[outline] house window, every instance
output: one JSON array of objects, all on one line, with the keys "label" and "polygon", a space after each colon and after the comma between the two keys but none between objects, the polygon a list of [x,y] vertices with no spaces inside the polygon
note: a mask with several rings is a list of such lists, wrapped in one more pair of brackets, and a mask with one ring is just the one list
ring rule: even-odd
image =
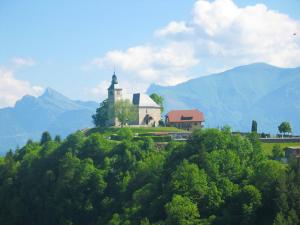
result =
[{"label": "house window", "polygon": [[194,117],[181,116],[181,120],[192,120],[193,118]]}]

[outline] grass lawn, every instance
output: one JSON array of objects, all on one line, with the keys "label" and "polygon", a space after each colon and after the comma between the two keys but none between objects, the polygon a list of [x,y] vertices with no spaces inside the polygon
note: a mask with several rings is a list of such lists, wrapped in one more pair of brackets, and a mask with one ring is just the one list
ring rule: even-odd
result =
[{"label": "grass lawn", "polygon": [[287,147],[291,147],[300,146],[300,142],[288,142],[284,143],[261,143],[262,148],[265,152],[267,155],[271,155],[272,153],[272,149],[274,145],[278,144],[281,148],[282,150]]},{"label": "grass lawn", "polygon": [[133,128],[129,128],[131,129],[133,133],[145,133],[162,132],[186,132],[186,131],[173,127],[131,127]]},{"label": "grass lawn", "polygon": [[[132,131],[133,133],[137,133],[141,134],[145,133],[162,132],[185,132],[187,131],[183,130],[173,127],[129,127]],[[102,133],[106,135],[110,135],[117,132],[117,131],[122,128],[117,128],[112,127],[108,128],[93,128],[86,131],[85,130],[86,135],[89,135],[93,133],[98,132]]]}]

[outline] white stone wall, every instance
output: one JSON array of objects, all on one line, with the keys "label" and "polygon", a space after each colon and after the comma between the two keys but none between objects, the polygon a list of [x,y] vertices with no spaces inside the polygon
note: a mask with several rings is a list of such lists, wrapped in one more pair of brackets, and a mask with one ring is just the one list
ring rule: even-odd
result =
[{"label": "white stone wall", "polygon": [[[161,119],[161,109],[156,107],[139,107],[139,125],[150,126],[153,126],[153,123],[156,126],[158,126],[159,122]],[[149,123],[148,125],[145,123],[144,119],[147,114],[153,118]]]},{"label": "white stone wall", "polygon": [[122,100],[122,89],[115,89],[115,96],[114,94],[115,98],[115,102],[121,100]]},{"label": "white stone wall", "polygon": [[122,99],[122,89],[119,88],[117,89],[108,90],[108,94],[109,108],[109,117],[108,126],[120,126],[120,122],[118,120],[114,115],[114,113],[113,111],[115,102],[116,102]]},{"label": "white stone wall", "polygon": [[[159,122],[161,119],[161,109],[157,107],[141,107],[140,105],[138,112],[138,121],[132,123],[131,125],[150,126],[158,126]],[[108,126],[120,126],[120,122],[118,120],[113,114],[114,114],[112,109],[113,109],[115,102],[122,99],[122,89],[117,89],[109,90],[108,94],[109,106],[109,117]],[[148,124],[145,123],[145,118],[147,114],[154,119],[150,120]]]}]

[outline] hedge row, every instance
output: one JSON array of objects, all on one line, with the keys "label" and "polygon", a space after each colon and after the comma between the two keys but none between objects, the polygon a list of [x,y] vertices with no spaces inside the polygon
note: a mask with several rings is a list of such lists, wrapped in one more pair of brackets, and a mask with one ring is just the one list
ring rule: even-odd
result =
[{"label": "hedge row", "polygon": [[134,137],[134,140],[138,141],[139,140],[144,140],[148,138],[150,138],[155,142],[168,142],[172,140],[171,137],[172,136],[168,136],[166,135],[164,136],[142,136]]},{"label": "hedge row", "polygon": [[[138,136],[133,138],[133,140],[137,141],[142,140],[147,140],[145,139],[150,138],[155,142],[167,142],[171,141],[171,136],[170,136],[164,135],[166,136]],[[121,141],[123,138],[121,136],[117,135],[111,135],[110,139],[113,140],[117,141]]]}]

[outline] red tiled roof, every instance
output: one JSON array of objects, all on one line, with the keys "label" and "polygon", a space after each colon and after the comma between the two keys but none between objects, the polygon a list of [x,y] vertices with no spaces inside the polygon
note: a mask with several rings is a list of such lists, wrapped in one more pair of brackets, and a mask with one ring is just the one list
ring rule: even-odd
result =
[{"label": "red tiled roof", "polygon": [[167,114],[168,122],[201,122],[199,121],[203,122],[204,121],[204,117],[203,113],[196,109],[192,110],[175,110],[171,111]]}]

